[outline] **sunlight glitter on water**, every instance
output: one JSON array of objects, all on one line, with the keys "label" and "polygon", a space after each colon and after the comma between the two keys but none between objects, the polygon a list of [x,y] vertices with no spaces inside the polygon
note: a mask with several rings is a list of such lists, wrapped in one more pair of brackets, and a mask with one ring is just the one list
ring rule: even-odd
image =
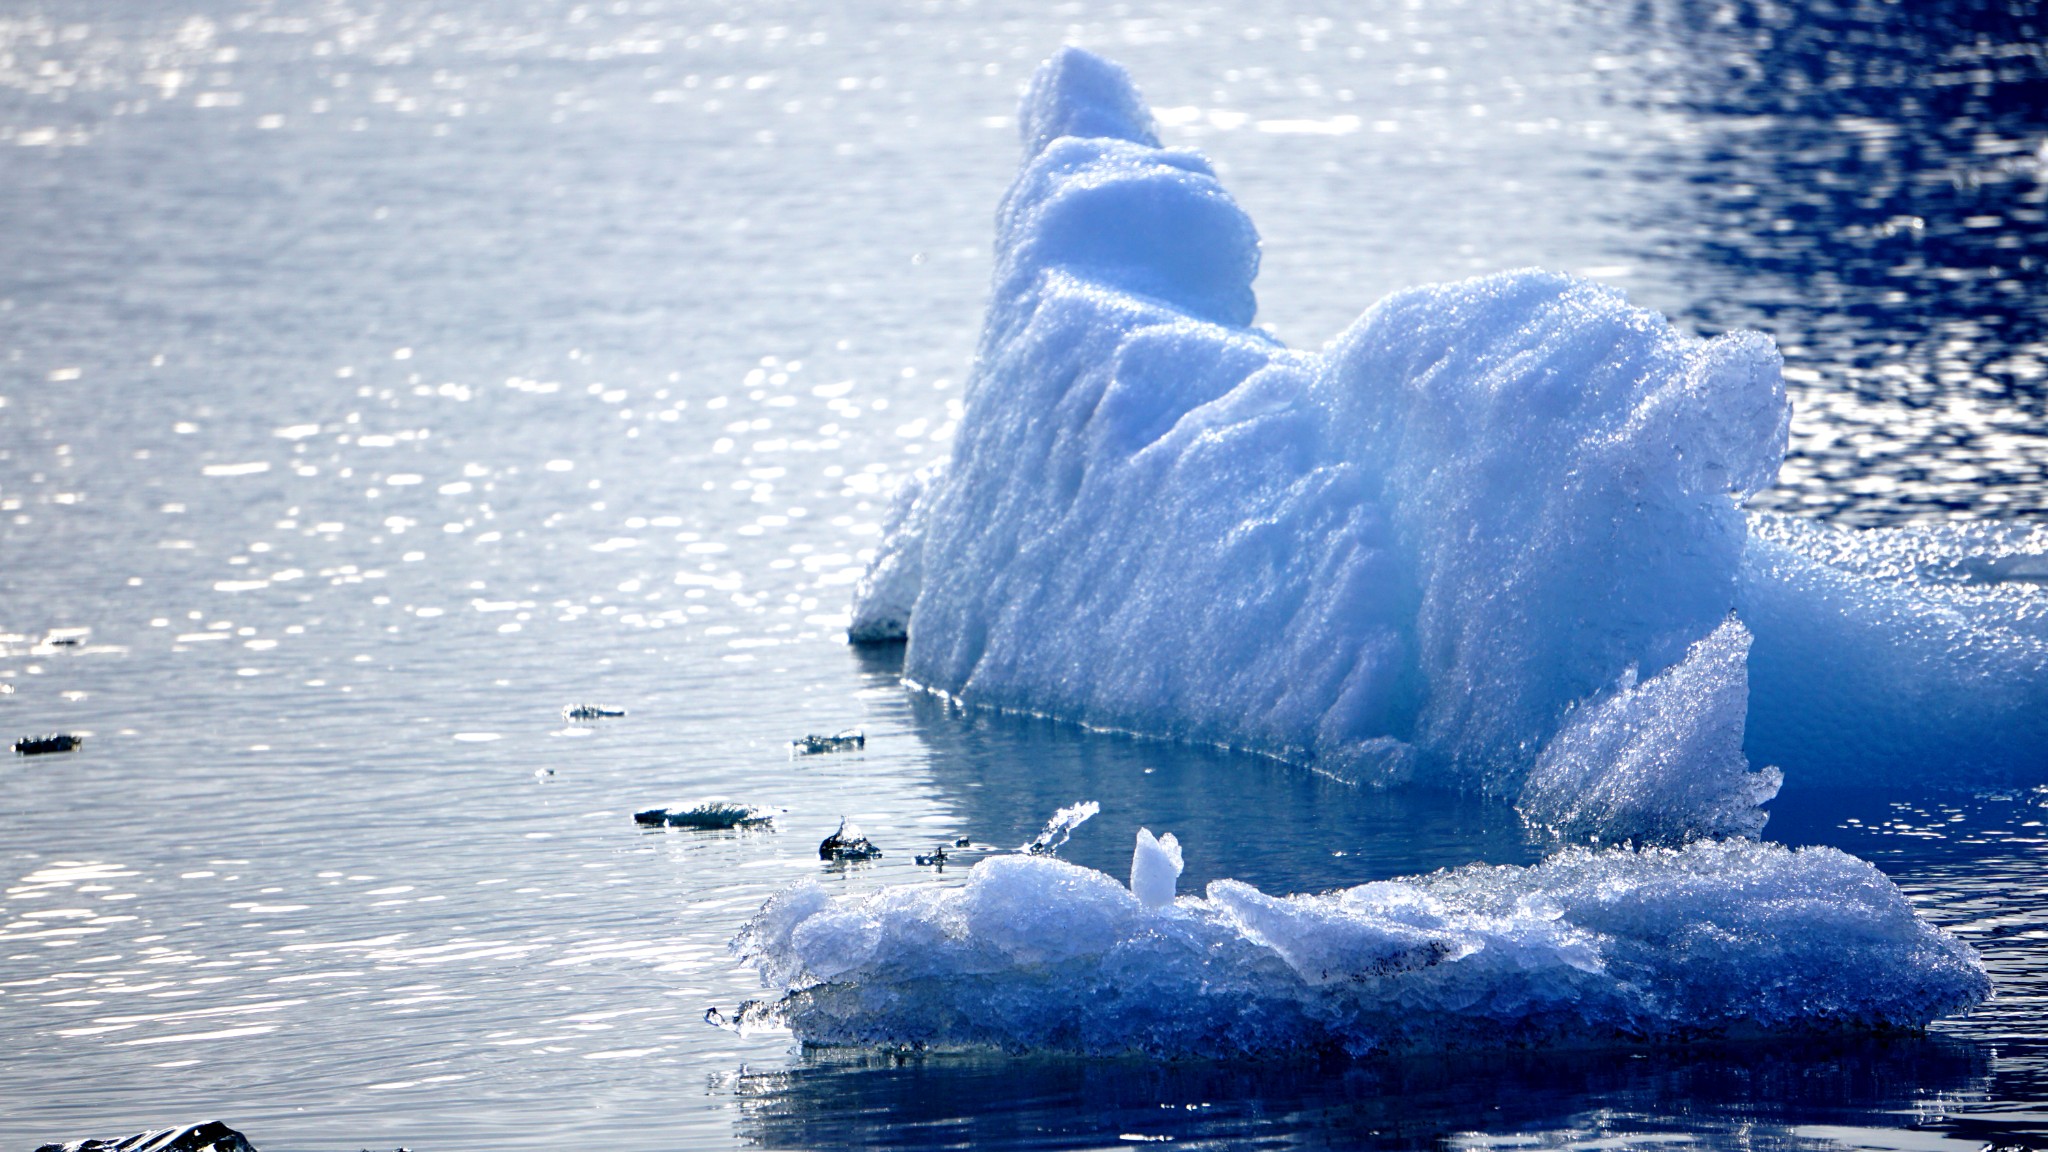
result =
[{"label": "sunlight glitter on water", "polygon": [[[90,734],[62,763],[21,759],[3,777],[0,1016],[19,1055],[0,1075],[0,1140],[108,1135],[220,1112],[265,1146],[558,1148],[601,1130],[619,1148],[734,1141],[811,1147],[969,1132],[987,1146],[1111,1143],[1122,1133],[1308,1140],[1318,1117],[1430,1139],[1608,1140],[1658,1124],[1581,1118],[1597,1108],[1661,1118],[1760,1103],[1695,1062],[1639,1075],[1598,1061],[1467,1076],[1484,1098],[1416,1068],[1333,1073],[835,1062],[705,1026],[702,1011],[756,994],[724,943],[767,894],[805,874],[853,889],[962,879],[911,863],[936,838],[1020,844],[1051,809],[1088,797],[1106,806],[1068,855],[1117,873],[1138,823],[1176,827],[1206,846],[1188,881],[1232,875],[1285,892],[1528,852],[1510,818],[1483,806],[1355,795],[1243,759],[962,714],[900,692],[890,662],[843,648],[844,608],[896,479],[950,443],[988,271],[988,222],[1015,161],[1013,95],[1035,60],[1069,35],[1124,57],[1162,107],[1168,141],[1207,149],[1267,230],[1265,316],[1298,345],[1315,346],[1387,289],[1523,263],[1597,271],[1693,327],[1763,323],[1785,344],[1803,406],[1780,502],[1852,519],[2032,513],[2043,507],[2040,302],[2018,260],[2040,256],[2040,125],[1986,95],[1968,134],[1862,105],[1845,121],[1813,102],[1784,113],[1686,63],[1757,53],[1727,29],[1660,28],[1565,4],[1497,14],[1378,5],[1329,12],[1143,8],[1115,17],[1010,9],[725,12],[685,3],[400,12],[204,1],[181,7],[60,3],[0,18],[0,200],[16,256],[0,274],[0,681],[17,728]],[[1914,799],[1785,829],[1869,855],[1988,954],[2001,998],[1941,1045],[1761,1061],[1781,1077],[1842,1068],[1901,1089],[1785,1097],[1847,1133],[1931,1100],[2020,1101],[2041,1086],[2033,800]],[[1905,173],[1907,142],[1940,140],[1942,186],[2012,202],[1800,207],[1829,184],[1813,143]],[[765,834],[640,830],[632,811],[717,793],[789,808]],[[872,865],[827,868],[814,848],[848,814],[889,851]],[[789,739],[862,725],[864,756],[792,761]],[[586,700],[629,710],[608,726],[564,727],[559,709]],[[1909,245],[1918,270],[1863,286],[1826,277],[1890,269]],[[1749,77],[1808,62],[1789,33]],[[1958,327],[1986,299],[2007,322]]]}]

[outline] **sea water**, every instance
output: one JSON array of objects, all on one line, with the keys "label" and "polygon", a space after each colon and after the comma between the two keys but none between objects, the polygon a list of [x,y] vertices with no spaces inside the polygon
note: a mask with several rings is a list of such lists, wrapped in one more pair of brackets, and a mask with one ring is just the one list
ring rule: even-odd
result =
[{"label": "sea water", "polygon": [[[1311,349],[1391,290],[1534,263],[1599,280],[1702,336],[1745,325],[1776,337],[1794,405],[1788,466],[1758,505],[1855,524],[2040,515],[2044,483],[2041,59],[2032,15],[1853,11],[1442,7],[816,8],[635,5],[41,5],[0,17],[0,397],[0,710],[15,734],[87,732],[83,749],[1,769],[0,1139],[16,1145],[220,1116],[267,1149],[939,1145],[1088,1147],[1148,1139],[1472,1147],[1599,1140],[1898,1147],[2040,1139],[2024,1104],[2042,1089],[2040,809],[2034,790],[1787,791],[1771,804],[1770,839],[1836,845],[1884,868],[1927,918],[1983,951],[1992,1002],[1925,1037],[1628,1054],[1476,1055],[1325,1065],[803,1054],[783,1035],[722,1032],[702,1017],[761,993],[725,945],[771,894],[810,876],[848,892],[963,880],[911,862],[940,841],[1021,845],[1062,805],[1101,802],[1062,857],[1122,876],[1138,826],[1179,836],[1188,892],[1229,877],[1271,893],[1324,891],[1476,861],[1530,865],[1542,854],[1507,808],[1453,795],[1360,791],[1268,761],[975,712],[903,690],[898,654],[847,648],[845,608],[896,478],[947,452],[990,278],[990,223],[1016,162],[1015,96],[1034,65],[1066,40],[1110,53],[1139,75],[1166,142],[1202,148],[1262,231],[1259,322]],[[642,830],[633,811],[713,795],[785,808],[772,831]],[[826,865],[815,846],[846,815],[887,853],[869,865]],[[860,754],[792,758],[788,740],[858,726]],[[560,708],[588,701],[629,715],[573,725]]]}]

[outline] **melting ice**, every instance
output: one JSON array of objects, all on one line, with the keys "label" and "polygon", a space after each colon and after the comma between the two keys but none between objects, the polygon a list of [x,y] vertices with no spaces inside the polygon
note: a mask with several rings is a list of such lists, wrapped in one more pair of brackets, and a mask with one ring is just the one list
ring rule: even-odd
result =
[{"label": "melting ice", "polygon": [[808,1044],[936,1048],[975,1047],[1210,1057],[1332,1050],[1348,1052],[1509,1044],[1647,1042],[1853,1030],[1912,1029],[1983,1000],[1990,985],[1971,949],[1919,920],[1898,890],[1875,868],[1833,848],[1792,849],[1748,840],[1700,841],[1679,849],[1571,849],[1532,867],[1477,865],[1314,896],[1272,897],[1236,880],[1212,882],[1205,898],[1172,898],[1180,851],[1143,833],[1133,863],[1133,892],[1105,874],[1043,856],[1001,856],[977,864],[964,887],[916,886],[836,898],[814,879],[790,888],[766,905],[735,945],[780,995],[742,1015],[783,1020]]},{"label": "melting ice", "polygon": [[1069,48],[1041,67],[1021,105],[1025,161],[998,214],[993,298],[950,463],[921,472],[899,493],[879,552],[855,597],[854,639],[907,637],[906,676],[966,701],[1260,752],[1361,782],[1426,779],[1520,800],[1531,819],[1600,838],[1663,840],[1755,832],[1779,778],[1747,757],[1805,779],[2048,780],[2048,594],[2030,573],[2048,563],[2048,529],[1930,528],[1849,532],[1742,511],[1742,502],[1776,477],[1789,418],[1775,346],[1756,332],[1696,340],[1602,285],[1528,270],[1403,291],[1380,302],[1319,353],[1290,350],[1253,326],[1258,234],[1197,152],[1161,147],[1139,95],[1117,65]]}]

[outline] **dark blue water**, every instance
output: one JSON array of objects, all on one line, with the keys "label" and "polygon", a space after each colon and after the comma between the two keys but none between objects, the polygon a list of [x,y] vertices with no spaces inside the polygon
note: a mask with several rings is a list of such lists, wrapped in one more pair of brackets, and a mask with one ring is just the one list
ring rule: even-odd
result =
[{"label": "dark blue water", "polygon": [[[1033,64],[1066,39],[1125,61],[1160,111],[1166,139],[1208,151],[1266,236],[1261,320],[1312,347],[1396,287],[1535,263],[1610,280],[1691,330],[1760,326],[1781,342],[1797,404],[1792,459],[1767,504],[1857,523],[2048,513],[2047,117],[2038,5],[1135,5],[1108,11],[980,4],[451,3],[40,2],[0,11],[0,677],[9,734],[87,732],[84,750],[0,767],[0,1146],[222,1117],[264,1148],[1109,1147],[1168,1137],[1220,1146],[1971,1148],[2045,1143],[2043,793],[1785,794],[1767,834],[1863,854],[1987,957],[1997,997],[1926,1036],[1710,1050],[1505,1054],[1389,1063],[1261,1066],[803,1053],[781,1035],[732,1036],[702,1018],[760,991],[723,944],[785,882],[818,873],[850,890],[961,880],[910,860],[942,839],[1017,845],[1061,804],[1101,802],[1064,854],[1120,875],[1139,824],[1181,835],[1191,884],[1229,875],[1281,893],[1539,853],[1506,810],[1454,795],[1367,793],[1259,760],[954,709],[901,688],[894,653],[846,648],[844,607],[895,476],[947,451],[986,282],[992,210],[1016,162],[1012,101]],[[772,832],[643,831],[633,810],[716,793],[786,808]],[[846,814],[889,853],[866,867],[822,866],[815,845]],[[787,740],[862,725],[862,755],[792,759]],[[623,720],[572,726],[558,710],[579,700],[627,708]]]}]

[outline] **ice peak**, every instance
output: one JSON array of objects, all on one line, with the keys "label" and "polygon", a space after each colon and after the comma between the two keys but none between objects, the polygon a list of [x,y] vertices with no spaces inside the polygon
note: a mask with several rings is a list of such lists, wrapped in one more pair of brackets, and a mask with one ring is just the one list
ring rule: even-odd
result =
[{"label": "ice peak", "polygon": [[1019,105],[1019,128],[1027,158],[1038,154],[1054,140],[1064,136],[1120,139],[1152,147],[1159,147],[1150,111],[1127,72],[1120,65],[1072,45],[1061,48],[1037,69]]},{"label": "ice peak", "polygon": [[1148,828],[1140,828],[1137,834],[1130,877],[1130,888],[1141,904],[1149,910],[1173,905],[1178,878],[1183,869],[1183,854],[1177,838],[1171,833],[1156,837]]}]

